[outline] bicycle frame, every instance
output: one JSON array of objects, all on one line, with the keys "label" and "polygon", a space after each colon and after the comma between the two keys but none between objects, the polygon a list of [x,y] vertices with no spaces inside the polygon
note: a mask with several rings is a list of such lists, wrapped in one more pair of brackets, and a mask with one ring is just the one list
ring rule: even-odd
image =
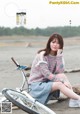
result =
[{"label": "bicycle frame", "polygon": [[[17,66],[17,70],[20,70],[22,75],[22,80],[23,78],[22,84],[20,88],[16,88],[17,90],[22,92],[23,90],[27,90],[27,92],[29,92],[28,79],[27,79],[29,75],[29,73],[25,74],[24,70],[25,71],[26,70],[27,71],[31,69],[32,68],[25,66],[21,66],[16,60],[15,61],[13,57],[11,58],[12,60],[15,64]],[[25,88],[26,87],[28,88]]]},{"label": "bicycle frame", "polygon": [[[27,92],[29,92],[28,79],[27,79],[29,75],[29,73],[26,74],[25,71],[27,71],[31,69],[32,68],[25,66],[21,66],[12,56],[11,60],[13,61],[17,68],[17,70],[20,70],[22,75],[22,80],[23,78],[22,82],[21,87],[15,89],[20,92],[21,92],[25,90],[27,90]],[[0,103],[6,100],[7,100],[2,94],[1,92],[0,94]],[[5,89],[4,87],[3,89]]]}]

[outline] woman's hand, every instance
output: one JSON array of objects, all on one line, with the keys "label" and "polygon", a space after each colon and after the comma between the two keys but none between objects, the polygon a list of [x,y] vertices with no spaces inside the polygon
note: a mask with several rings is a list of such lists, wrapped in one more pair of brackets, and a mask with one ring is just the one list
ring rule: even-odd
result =
[{"label": "woman's hand", "polygon": [[72,87],[67,77],[64,73],[59,73],[61,74],[57,74],[54,81],[59,82],[60,81],[61,82],[67,87],[71,89],[72,89]]},{"label": "woman's hand", "polygon": [[63,51],[62,49],[58,49],[57,53],[57,57],[58,56],[62,55]]}]

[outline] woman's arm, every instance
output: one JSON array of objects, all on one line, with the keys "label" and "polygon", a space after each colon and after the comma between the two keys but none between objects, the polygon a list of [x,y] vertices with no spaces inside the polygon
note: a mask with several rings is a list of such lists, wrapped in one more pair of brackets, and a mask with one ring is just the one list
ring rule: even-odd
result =
[{"label": "woman's arm", "polygon": [[[54,74],[49,70],[49,66],[48,63],[43,54],[45,53],[43,52],[42,52],[38,54],[37,55],[34,60],[33,62],[31,71],[33,71],[31,73],[35,73],[36,75],[41,77],[42,75],[44,79],[46,79],[53,80],[55,76],[55,74]],[[33,75],[34,74],[32,74],[32,75]]]},{"label": "woman's arm", "polygon": [[48,67],[48,64],[46,63],[40,63],[38,67],[39,67],[39,70],[41,74],[42,75],[46,78],[50,80],[53,80],[55,78],[55,74],[51,73]]},{"label": "woman's arm", "polygon": [[63,53],[61,49],[57,52],[57,56],[55,57],[57,57],[56,62],[56,69],[55,73],[57,74],[58,73],[63,73],[65,68],[64,60],[63,55]]}]

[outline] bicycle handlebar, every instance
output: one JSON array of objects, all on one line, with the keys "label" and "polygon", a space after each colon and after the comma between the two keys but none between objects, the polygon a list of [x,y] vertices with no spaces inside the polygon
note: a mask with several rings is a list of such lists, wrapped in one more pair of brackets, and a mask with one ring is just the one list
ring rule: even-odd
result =
[{"label": "bicycle handlebar", "polygon": [[30,68],[32,67],[22,66],[12,57],[11,58],[12,60],[18,68],[19,69],[28,70],[32,69]]},{"label": "bicycle handlebar", "polygon": [[14,62],[17,67],[20,67],[19,63],[16,61],[15,61],[13,57],[11,58],[13,62]]}]

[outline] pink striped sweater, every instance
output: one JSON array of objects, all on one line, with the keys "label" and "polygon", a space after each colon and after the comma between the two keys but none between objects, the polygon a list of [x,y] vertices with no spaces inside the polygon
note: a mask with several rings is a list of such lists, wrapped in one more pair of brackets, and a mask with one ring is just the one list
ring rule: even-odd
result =
[{"label": "pink striped sweater", "polygon": [[32,66],[29,79],[28,82],[30,84],[33,82],[42,81],[46,81],[47,79],[52,80],[55,78],[56,74],[61,73],[65,72],[64,71],[64,67],[63,54],[61,54],[57,56],[48,55],[46,56],[42,55],[44,54],[44,52],[40,52],[42,53],[37,54],[32,64]]}]

